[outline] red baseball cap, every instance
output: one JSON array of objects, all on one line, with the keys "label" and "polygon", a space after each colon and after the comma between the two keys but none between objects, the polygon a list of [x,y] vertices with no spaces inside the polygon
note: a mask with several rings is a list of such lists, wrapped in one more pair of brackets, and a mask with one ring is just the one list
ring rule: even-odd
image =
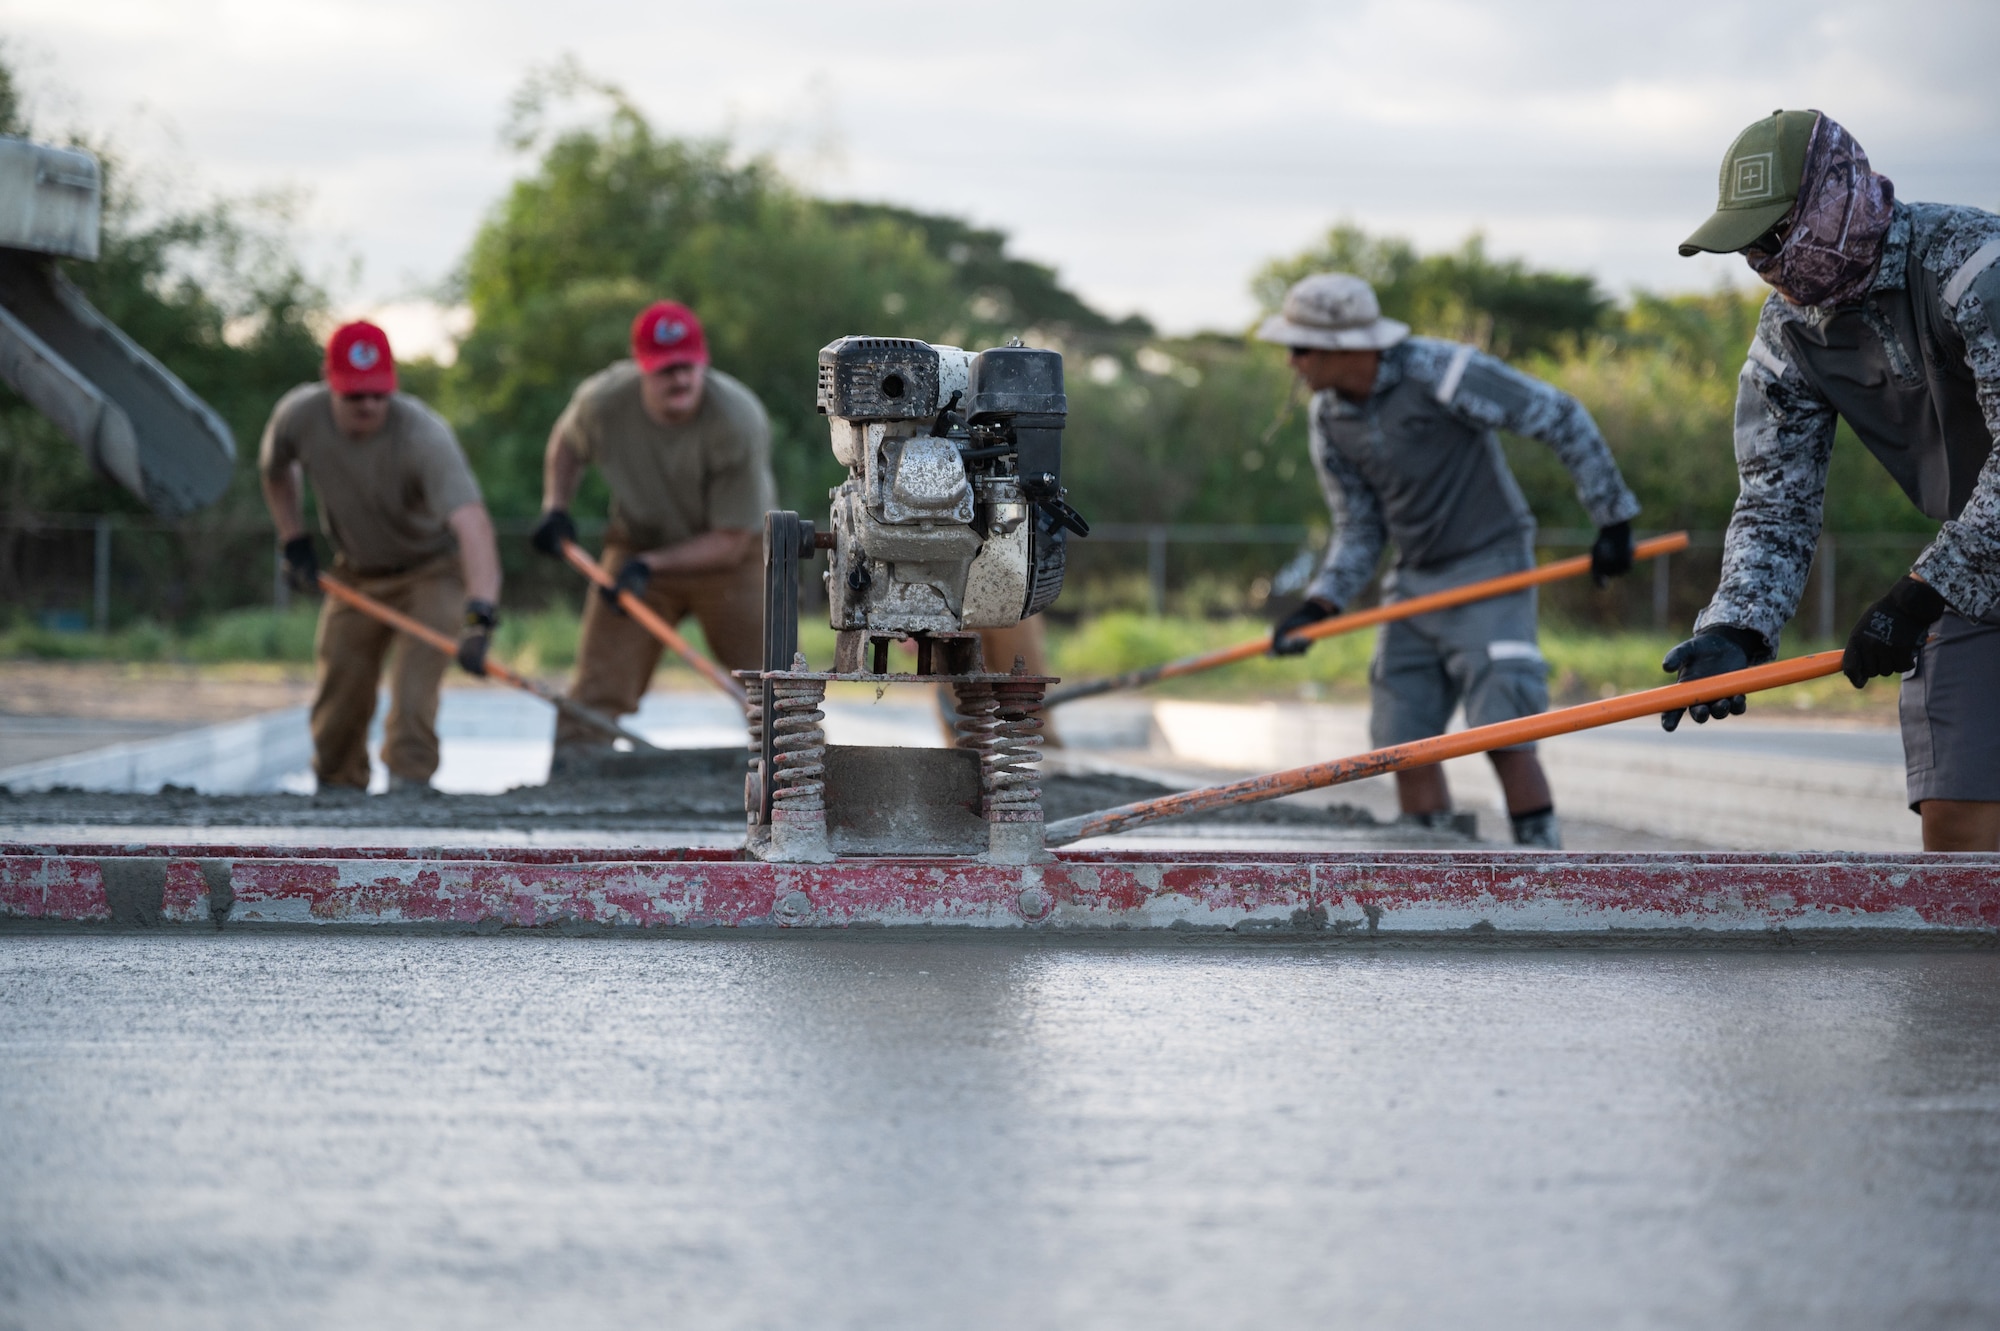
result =
[{"label": "red baseball cap", "polygon": [[642,371],[652,373],[672,365],[709,363],[709,354],[702,325],[691,309],[677,302],[659,301],[645,308],[634,320],[631,331],[632,352]]},{"label": "red baseball cap", "polygon": [[341,326],[334,332],[327,346],[325,378],[332,390],[341,394],[389,394],[396,392],[397,380],[393,356],[386,333],[380,327],[365,321],[356,321]]}]

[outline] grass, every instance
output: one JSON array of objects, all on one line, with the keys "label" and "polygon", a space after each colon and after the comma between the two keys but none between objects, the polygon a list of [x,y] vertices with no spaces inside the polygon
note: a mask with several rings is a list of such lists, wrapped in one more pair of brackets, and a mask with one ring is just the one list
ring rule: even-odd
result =
[{"label": "grass", "polygon": [[[219,615],[183,633],[144,620],[109,633],[51,631],[21,620],[0,632],[0,660],[226,663],[259,662],[310,664],[317,606],[301,602],[287,610],[247,609]],[[1269,626],[1255,619],[1212,619],[1114,612],[1101,614],[1074,628],[1053,628],[1050,635],[1051,672],[1070,680],[1095,678],[1266,635]],[[1296,698],[1364,701],[1373,631],[1320,640],[1303,658],[1276,659],[1265,656],[1152,687],[1151,696],[1220,699]],[[1551,665],[1551,692],[1558,706],[1666,684],[1658,662],[1678,637],[1640,632],[1598,633],[1545,625],[1540,643]],[[573,610],[562,608],[505,616],[494,647],[497,658],[531,676],[560,677],[575,663],[580,622]],[[1876,717],[1893,712],[1896,690],[1881,682],[1859,693],[1837,677],[1788,688],[1766,702],[1796,712]],[[809,661],[823,668],[832,661],[833,632],[820,620],[801,624],[801,645]],[[671,683],[694,674],[669,652],[661,661]],[[681,629],[698,649],[706,649],[699,627],[690,619]],[[1790,643],[1787,655],[1813,650],[1824,644]]]}]

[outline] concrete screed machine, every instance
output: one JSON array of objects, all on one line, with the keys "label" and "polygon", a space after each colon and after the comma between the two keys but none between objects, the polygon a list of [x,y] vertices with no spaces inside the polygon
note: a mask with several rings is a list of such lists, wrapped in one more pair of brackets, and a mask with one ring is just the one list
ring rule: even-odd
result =
[{"label": "concrete screed machine", "polygon": [[[976,855],[994,862],[1024,863],[1045,857],[1038,771],[1042,699],[1052,678],[1027,674],[1017,662],[985,662],[977,630],[1011,626],[1051,605],[1062,587],[1066,537],[1089,529],[1064,499],[1060,457],[1066,408],[1060,353],[1014,344],[974,353],[909,339],[850,336],[821,349],[816,406],[829,420],[832,450],[849,477],[832,491],[828,531],[788,511],[767,514],[764,670],[744,672],[751,752],[746,791],[749,854],[772,861],[827,861],[837,854]],[[955,698],[957,746],[944,750],[827,745],[819,705],[832,681],[943,685]],[[800,569],[826,550],[825,597],[837,644],[832,671],[809,671],[797,645]],[[890,673],[888,647],[899,640],[915,645],[915,672]]]}]

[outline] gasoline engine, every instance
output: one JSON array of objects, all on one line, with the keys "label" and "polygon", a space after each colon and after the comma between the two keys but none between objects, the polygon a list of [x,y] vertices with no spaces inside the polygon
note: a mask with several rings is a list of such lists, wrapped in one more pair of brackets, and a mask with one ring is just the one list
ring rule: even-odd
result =
[{"label": "gasoline engine", "polygon": [[1052,604],[1062,586],[1066,534],[1086,535],[1089,528],[1063,498],[1061,456],[1066,407],[1060,353],[1013,344],[976,353],[909,339],[846,336],[820,351],[817,408],[829,418],[833,453],[850,474],[830,495],[833,554],[825,576],[830,623],[835,629],[872,639],[915,639],[1012,625]]}]

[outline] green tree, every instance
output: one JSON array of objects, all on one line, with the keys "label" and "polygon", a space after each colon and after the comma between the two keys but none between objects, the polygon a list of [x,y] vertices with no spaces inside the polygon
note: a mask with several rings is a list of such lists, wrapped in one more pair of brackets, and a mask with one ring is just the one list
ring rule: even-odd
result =
[{"label": "green tree", "polygon": [[1321,243],[1297,255],[1270,263],[1253,278],[1252,290],[1266,310],[1276,310],[1290,284],[1311,273],[1339,271],[1357,274],[1373,284],[1385,314],[1430,334],[1471,342],[1506,359],[1569,348],[1604,326],[1615,305],[1587,275],[1532,270],[1520,259],[1495,260],[1487,255],[1483,237],[1473,234],[1456,251],[1422,256],[1407,239],[1373,236],[1349,222],[1333,227]]},{"label": "green tree", "polygon": [[966,337],[996,336],[1003,331],[1032,330],[1060,337],[1106,335],[1141,339],[1153,335],[1151,324],[1139,315],[1115,322],[1060,285],[1055,269],[1007,254],[1008,236],[999,230],[977,227],[965,221],[884,204],[836,201],[825,205],[829,216],[841,223],[885,221],[919,235],[928,253],[952,265],[954,287],[968,296]]},{"label": "green tree", "polygon": [[[618,89],[589,81],[571,66],[531,80],[517,101],[510,137],[539,156],[531,173],[516,182],[476,236],[461,279],[475,322],[442,386],[446,406],[461,429],[497,510],[531,514],[540,504],[539,459],[549,429],[579,381],[625,355],[630,319],[650,299],[684,300],[703,317],[717,366],[743,380],[764,402],[774,421],[774,461],[784,502],[815,511],[837,475],[814,404],[817,350],[842,333],[863,332],[947,340],[946,334],[975,335],[992,322],[918,226],[893,210],[831,206],[797,192],[764,161],[734,161],[727,144],[661,137]],[[543,130],[554,103],[586,94],[602,98],[607,111],[599,122],[554,133]]]}]

